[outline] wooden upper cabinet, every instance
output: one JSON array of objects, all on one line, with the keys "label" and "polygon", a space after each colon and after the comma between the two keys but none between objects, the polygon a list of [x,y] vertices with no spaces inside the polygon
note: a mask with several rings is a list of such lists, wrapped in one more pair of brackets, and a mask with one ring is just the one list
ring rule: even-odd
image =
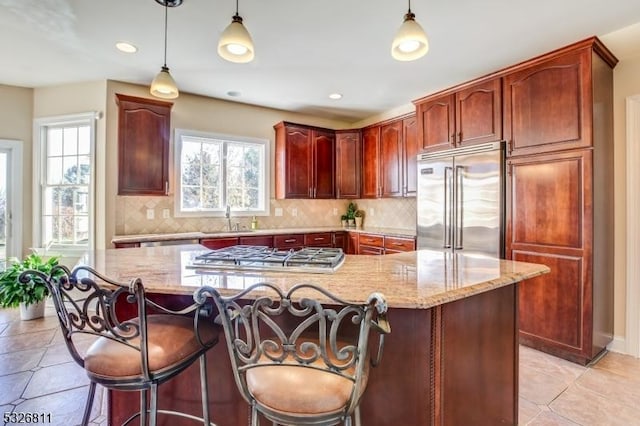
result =
[{"label": "wooden upper cabinet", "polygon": [[591,62],[591,49],[583,49],[578,51],[563,55],[505,76],[504,81],[504,89],[505,137],[508,143],[507,155],[519,155],[546,152],[591,146],[592,100],[590,72]]},{"label": "wooden upper cabinet", "polygon": [[380,131],[380,140],[379,144],[380,150],[380,197],[398,197],[403,195],[402,191],[403,177],[403,162],[404,156],[403,151],[403,125],[402,120],[397,120],[381,126]]},{"label": "wooden upper cabinet", "polygon": [[501,78],[494,78],[467,87],[456,92],[417,102],[418,136],[421,143],[421,148],[426,151],[434,151],[488,142],[502,140],[502,111]]},{"label": "wooden upper cabinet", "polygon": [[335,198],[335,132],[332,130],[326,130],[312,129],[313,151],[313,165],[314,177],[312,198],[323,199],[330,199]]},{"label": "wooden upper cabinet", "polygon": [[404,146],[404,151],[403,149],[404,158],[403,163],[404,167],[403,182],[403,196],[411,197],[412,196],[416,196],[417,188],[417,156],[420,150],[420,145],[418,137],[417,119],[415,115],[402,119]]},{"label": "wooden upper cabinet", "polygon": [[334,179],[335,134],[333,130],[316,128],[284,122],[275,125],[276,135],[276,151],[275,155],[276,171],[276,198],[308,198],[335,198]]},{"label": "wooden upper cabinet", "polygon": [[336,198],[356,199],[360,197],[361,154],[361,136],[359,130],[346,130],[342,131],[336,131]]},{"label": "wooden upper cabinet", "polygon": [[173,103],[169,102],[135,97],[116,93],[116,102],[119,108],[118,123],[118,195],[167,195],[169,188],[169,168],[170,114]]},{"label": "wooden upper cabinet", "polygon": [[362,134],[362,151],[361,198],[376,198],[380,195],[379,176],[379,162],[380,126],[374,126],[363,129]]},{"label": "wooden upper cabinet", "polygon": [[455,95],[455,102],[456,108],[455,113],[456,131],[455,140],[456,146],[462,146],[502,140],[502,110],[501,79],[495,78],[459,91]]},{"label": "wooden upper cabinet", "polygon": [[421,143],[421,148],[426,151],[432,151],[451,148],[454,148],[455,126],[454,120],[455,114],[454,95],[447,95],[442,97],[417,104],[417,113],[419,136]]}]

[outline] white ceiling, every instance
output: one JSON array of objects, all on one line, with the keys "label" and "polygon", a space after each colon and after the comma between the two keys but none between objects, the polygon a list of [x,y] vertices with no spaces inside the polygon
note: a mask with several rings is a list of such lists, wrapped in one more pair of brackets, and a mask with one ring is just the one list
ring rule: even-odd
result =
[{"label": "white ceiling", "polygon": [[[426,30],[432,47],[426,56],[414,62],[397,62],[390,57],[390,44],[407,8],[406,0],[240,0],[240,14],[255,43],[256,59],[248,64],[229,63],[217,56],[217,39],[235,12],[235,0],[185,0],[180,7],[169,9],[168,65],[181,91],[286,110],[303,112],[353,122],[402,105],[427,94],[513,64],[594,35],[602,36],[640,21],[640,0],[414,0],[411,5],[417,20]],[[73,82],[109,79],[148,85],[163,64],[164,8],[152,0],[0,0],[0,84],[29,87],[57,85]],[[640,31],[626,31],[631,43],[611,36],[613,44],[640,46]],[[140,48],[137,54],[124,54],[115,49],[115,41],[129,41]],[[343,93],[343,99],[335,102],[327,97],[332,92]],[[230,91],[240,92],[241,96],[233,98],[226,94]]]}]

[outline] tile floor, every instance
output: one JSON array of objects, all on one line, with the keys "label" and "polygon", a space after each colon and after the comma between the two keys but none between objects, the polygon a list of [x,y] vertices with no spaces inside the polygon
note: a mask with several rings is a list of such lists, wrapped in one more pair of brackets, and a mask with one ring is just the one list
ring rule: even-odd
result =
[{"label": "tile floor", "polygon": [[[552,425],[565,426],[640,425],[640,359],[614,353],[608,353],[592,366],[585,367],[521,346],[520,355],[520,403],[519,424],[531,426]],[[31,321],[20,321],[18,310],[0,309],[0,413],[17,412],[51,413],[51,421],[45,424],[65,426],[78,424],[82,417],[86,396],[88,381],[82,369],[73,362],[65,346],[52,309],[48,307],[45,318]],[[106,402],[102,389],[98,387],[91,420],[91,426],[106,426]],[[86,340],[78,344],[86,349],[90,341]]]}]

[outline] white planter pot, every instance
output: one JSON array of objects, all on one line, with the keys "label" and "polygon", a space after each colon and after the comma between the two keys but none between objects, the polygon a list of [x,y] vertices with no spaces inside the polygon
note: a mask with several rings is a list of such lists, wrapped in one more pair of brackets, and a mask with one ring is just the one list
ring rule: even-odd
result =
[{"label": "white planter pot", "polygon": [[31,320],[44,317],[45,307],[45,300],[28,305],[20,304],[20,316],[22,320]]},{"label": "white planter pot", "polygon": [[357,228],[361,228],[362,227],[363,219],[362,217],[355,217],[355,224]]}]

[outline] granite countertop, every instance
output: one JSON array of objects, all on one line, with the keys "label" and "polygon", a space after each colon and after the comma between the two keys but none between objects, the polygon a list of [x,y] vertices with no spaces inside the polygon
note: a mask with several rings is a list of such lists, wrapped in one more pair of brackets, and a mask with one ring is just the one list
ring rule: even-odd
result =
[{"label": "granite countertop", "polygon": [[547,266],[499,259],[424,250],[380,256],[368,256],[346,255],[344,264],[335,272],[326,274],[279,271],[196,270],[185,267],[194,256],[209,251],[199,244],[183,245],[99,250],[89,252],[82,257],[79,263],[87,265],[117,281],[128,283],[132,278],[140,277],[148,292],[171,294],[191,295],[199,286],[208,285],[218,288],[221,293],[229,295],[252,284],[260,282],[270,282],[285,290],[298,283],[312,283],[322,286],[344,300],[363,303],[371,292],[377,291],[384,294],[390,307],[398,308],[425,309],[504,286],[551,271]]},{"label": "granite countertop", "polygon": [[216,238],[242,236],[263,235],[273,235],[324,232],[335,232],[344,231],[385,235],[389,236],[406,237],[416,237],[416,230],[406,229],[374,227],[352,228],[337,227],[316,227],[294,228],[263,229],[253,230],[244,230],[232,232],[227,231],[217,232],[197,232],[154,234],[124,235],[117,235],[112,238],[112,243],[131,243],[182,240],[188,240],[208,238]]}]

